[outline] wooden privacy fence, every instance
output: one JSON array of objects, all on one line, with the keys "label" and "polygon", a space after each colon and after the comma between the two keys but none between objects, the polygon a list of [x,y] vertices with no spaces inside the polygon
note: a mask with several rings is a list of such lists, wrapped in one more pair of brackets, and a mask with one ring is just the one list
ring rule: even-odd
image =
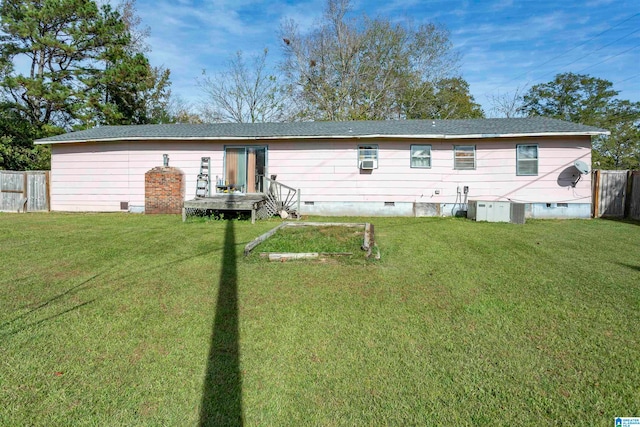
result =
[{"label": "wooden privacy fence", "polygon": [[0,211],[5,212],[25,212],[48,211],[50,206],[49,181],[49,171],[8,171],[0,170]]},{"label": "wooden privacy fence", "polygon": [[593,175],[593,217],[627,218],[640,220],[640,171],[620,170],[602,171],[604,170],[594,170]]}]

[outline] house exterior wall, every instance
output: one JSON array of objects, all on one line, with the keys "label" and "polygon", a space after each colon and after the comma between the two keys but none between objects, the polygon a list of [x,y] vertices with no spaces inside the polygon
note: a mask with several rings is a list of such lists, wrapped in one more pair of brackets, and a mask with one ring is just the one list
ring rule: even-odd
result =
[{"label": "house exterior wall", "polygon": [[[578,159],[591,164],[591,145],[589,137],[568,137],[562,138],[532,137],[528,138],[503,138],[475,140],[379,141],[364,141],[360,144],[377,144],[379,148],[378,168],[370,172],[360,171],[357,166],[357,142],[324,141],[308,146],[286,142],[271,144],[269,154],[269,173],[278,175],[278,180],[292,187],[302,189],[303,213],[317,213],[330,214],[335,207],[335,214],[344,214],[338,202],[351,205],[346,209],[354,210],[358,202],[367,208],[363,210],[380,214],[396,212],[403,215],[410,211],[414,203],[425,203],[439,205],[441,215],[455,213],[455,205],[464,201],[464,194],[458,195],[458,188],[469,187],[467,198],[471,200],[501,200],[531,204],[564,203],[585,205],[580,209],[589,215],[591,200],[590,175],[583,176],[575,187],[571,187],[576,171],[572,164]],[[516,148],[518,144],[538,144],[539,169],[537,176],[517,176],[516,171]],[[454,170],[454,145],[476,145],[476,170]],[[432,167],[428,169],[410,168],[410,148],[413,143],[431,145]],[[394,202],[395,206],[384,209],[385,202]],[[547,212],[548,217],[554,216],[552,212]]]},{"label": "house exterior wall", "polygon": [[179,142],[133,141],[135,142],[114,142],[71,144],[52,144],[51,177],[51,209],[57,211],[96,211],[111,212],[120,211],[120,202],[127,202],[131,211],[143,211],[145,203],[145,173],[152,168],[163,165],[163,154],[169,154],[169,166],[178,168],[184,172],[186,199],[192,199],[195,195],[197,173],[199,173],[201,157],[211,157],[211,171],[222,171],[223,147],[219,144],[199,141]]},{"label": "house exterior wall", "polygon": [[[224,176],[224,146],[267,146],[267,174],[277,174],[278,181],[301,190],[302,213],[336,214],[411,215],[415,214],[414,203],[437,206],[441,215],[454,213],[457,205],[466,199],[457,191],[468,185],[467,200],[504,200],[530,204],[529,216],[566,216],[562,212],[570,212],[572,216],[589,216],[591,200],[590,174],[583,176],[575,187],[571,185],[576,171],[572,166],[575,159],[591,164],[591,149],[590,136],[578,137],[542,137],[446,140],[375,140],[369,139],[294,141],[261,140],[254,143],[242,141],[154,141],[112,142],[73,144],[53,144],[52,149],[51,210],[74,211],[120,211],[120,202],[128,202],[132,210],[144,206],[144,174],[151,168],[162,165],[163,154],[169,154],[170,166],[181,169],[185,173],[187,199],[194,198],[201,157],[210,157],[212,178]],[[516,171],[516,144],[538,144],[539,173],[535,176],[517,176]],[[454,145],[476,145],[476,168],[472,170],[454,170]],[[377,145],[379,149],[378,168],[371,171],[361,171],[358,167],[358,145]],[[415,145],[431,145],[432,168],[410,168],[410,146]],[[564,210],[564,203],[572,205],[572,209]]]}]

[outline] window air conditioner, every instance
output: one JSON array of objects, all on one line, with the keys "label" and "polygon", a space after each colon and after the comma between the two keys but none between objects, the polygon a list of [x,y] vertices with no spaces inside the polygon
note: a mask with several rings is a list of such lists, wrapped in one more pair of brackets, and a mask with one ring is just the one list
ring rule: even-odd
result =
[{"label": "window air conditioner", "polygon": [[371,170],[376,168],[377,164],[376,160],[362,160],[360,163],[360,169],[365,170]]}]

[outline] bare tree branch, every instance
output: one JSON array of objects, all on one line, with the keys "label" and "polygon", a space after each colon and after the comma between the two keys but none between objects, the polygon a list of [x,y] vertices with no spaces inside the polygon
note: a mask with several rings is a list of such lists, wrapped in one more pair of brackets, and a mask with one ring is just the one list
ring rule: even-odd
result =
[{"label": "bare tree branch", "polygon": [[284,55],[281,65],[291,97],[295,100],[299,117],[320,120],[386,119],[407,117],[407,113],[420,99],[420,89],[427,83],[433,83],[456,75],[459,65],[459,55],[454,51],[446,28],[432,24],[423,25],[416,28],[409,24],[395,24],[385,19],[349,19],[351,8],[349,0],[328,0],[326,10],[316,29],[307,35],[301,35],[294,21],[286,21],[280,26]]},{"label": "bare tree branch", "polygon": [[289,111],[284,94],[278,80],[277,76],[270,74],[266,68],[266,62],[268,50],[264,49],[263,54],[252,58],[249,67],[245,61],[242,52],[237,52],[236,56],[229,62],[229,69],[212,77],[204,72],[201,78],[197,80],[198,86],[203,90],[205,97],[201,104],[201,111],[204,120],[212,122],[236,122],[240,123],[275,122],[289,120]]},{"label": "bare tree branch", "polygon": [[513,118],[516,117],[524,117],[524,113],[520,110],[524,104],[523,96],[526,88],[518,86],[513,92],[499,93],[495,95],[489,95],[488,97],[490,101],[492,116],[497,117]]}]

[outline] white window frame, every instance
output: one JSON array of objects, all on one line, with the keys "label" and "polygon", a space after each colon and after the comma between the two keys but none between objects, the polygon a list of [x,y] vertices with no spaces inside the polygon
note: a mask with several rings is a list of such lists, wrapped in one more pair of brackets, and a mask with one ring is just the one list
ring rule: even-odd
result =
[{"label": "white window frame", "polygon": [[[454,170],[476,170],[476,145],[454,145]],[[472,165],[468,165],[468,161],[471,156],[472,157]],[[467,153],[472,152],[470,157]]]},{"label": "white window frame", "polygon": [[379,149],[378,145],[364,144],[358,145],[357,154],[358,152],[357,161],[357,167],[360,168],[361,166],[361,162],[367,160],[374,160],[374,165],[373,169],[377,169],[378,167]]},{"label": "white window frame", "polygon": [[[516,147],[516,176],[537,176],[539,168],[539,148],[538,144],[517,144]],[[522,147],[535,147],[535,158],[528,158],[521,157],[520,148]],[[536,172],[528,172],[526,171],[532,167],[527,168],[521,166],[528,163],[529,165],[533,164]]]},{"label": "white window frame", "polygon": [[[423,144],[421,145],[411,145],[410,152],[410,168],[419,168],[430,169],[432,166],[432,158],[431,154],[432,146]],[[426,159],[428,165],[417,165],[413,163],[415,159]],[[427,151],[429,153],[423,153]]]}]

